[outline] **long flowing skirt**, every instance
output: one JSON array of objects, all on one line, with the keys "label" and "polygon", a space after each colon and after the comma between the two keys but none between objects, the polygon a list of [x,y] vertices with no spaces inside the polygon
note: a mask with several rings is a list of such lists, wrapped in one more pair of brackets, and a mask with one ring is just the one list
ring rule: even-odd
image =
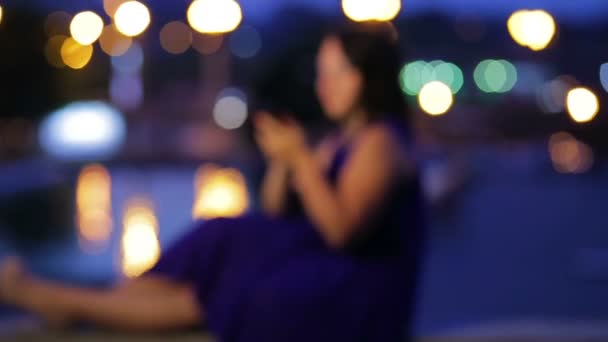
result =
[{"label": "long flowing skirt", "polygon": [[233,219],[217,219],[199,223],[192,231],[167,250],[158,263],[149,273],[194,285],[207,328],[223,342],[298,342],[377,341],[381,342],[402,341],[411,307],[412,294],[408,271],[399,266],[399,262],[374,261],[358,258],[328,248],[312,225],[303,219],[277,219],[257,214]]}]

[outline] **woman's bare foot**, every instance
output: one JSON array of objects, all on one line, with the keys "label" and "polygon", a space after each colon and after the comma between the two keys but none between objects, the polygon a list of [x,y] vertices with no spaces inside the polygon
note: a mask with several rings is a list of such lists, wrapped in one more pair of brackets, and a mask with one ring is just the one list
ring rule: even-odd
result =
[{"label": "woman's bare foot", "polygon": [[71,323],[70,313],[62,311],[59,307],[54,306],[51,301],[36,293],[36,288],[40,285],[37,280],[32,277],[28,274],[20,260],[16,258],[10,258],[0,262],[0,303],[4,303],[33,313],[40,316],[50,326],[54,328],[63,328],[68,327]]}]

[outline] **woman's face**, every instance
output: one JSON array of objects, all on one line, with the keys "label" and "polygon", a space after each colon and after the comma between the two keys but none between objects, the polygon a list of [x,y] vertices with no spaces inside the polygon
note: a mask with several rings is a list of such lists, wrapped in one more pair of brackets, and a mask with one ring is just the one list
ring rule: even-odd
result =
[{"label": "woman's face", "polygon": [[334,37],[327,37],[321,44],[317,58],[317,67],[316,90],[321,106],[328,117],[333,120],[341,120],[347,117],[356,108],[358,104],[363,82],[361,73],[351,64],[347,57],[339,40]]}]

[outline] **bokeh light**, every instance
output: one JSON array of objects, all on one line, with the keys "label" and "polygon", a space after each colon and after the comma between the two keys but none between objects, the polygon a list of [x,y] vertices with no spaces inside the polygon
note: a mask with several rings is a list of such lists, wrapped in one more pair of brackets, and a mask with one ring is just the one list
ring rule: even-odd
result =
[{"label": "bokeh light", "polygon": [[58,35],[66,35],[70,34],[69,29],[71,21],[71,16],[66,12],[60,11],[49,14],[45,20],[44,27],[45,32],[49,38]]},{"label": "bokeh light", "polygon": [[453,103],[453,95],[451,89],[445,84],[439,81],[432,81],[423,86],[419,94],[418,99],[419,104],[422,110],[431,115],[435,116],[445,114],[451,107]]},{"label": "bokeh light", "polygon": [[142,70],[144,61],[144,55],[143,50],[141,46],[138,42],[133,42],[127,52],[119,56],[115,56],[111,58],[111,64],[115,70],[121,73],[130,74],[134,74],[138,73]]},{"label": "bokeh light", "polygon": [[172,54],[180,54],[186,52],[191,47],[193,39],[192,31],[185,23],[178,21],[174,21],[166,24],[160,31],[160,42],[163,49]]},{"label": "bokeh light", "polygon": [[123,110],[134,110],[140,107],[143,102],[144,94],[144,87],[142,78],[138,75],[124,74],[115,74],[110,82],[110,96],[112,103]]},{"label": "bokeh light", "polygon": [[579,123],[585,123],[593,120],[599,111],[599,101],[596,95],[590,90],[586,88],[579,87],[573,89],[568,92],[566,100],[566,107],[572,119]]},{"label": "bokeh light", "polygon": [[244,93],[238,89],[233,88],[229,88],[222,91],[219,95],[213,110],[213,118],[217,125],[223,128],[231,130],[241,127],[247,119],[248,115],[248,110],[247,99]]},{"label": "bokeh light", "polygon": [[61,52],[62,47],[64,43],[68,38],[67,36],[59,35],[58,36],[54,36],[49,39],[46,44],[45,49],[45,56],[49,64],[54,67],[59,68],[64,68],[65,64],[62,57]]},{"label": "bokeh light", "polygon": [[505,93],[513,89],[513,88],[517,82],[518,76],[517,70],[513,64],[505,60],[494,60],[488,59],[479,63],[475,69],[474,74],[474,80],[479,89],[487,93]]},{"label": "bokeh light", "polygon": [[236,217],[245,213],[249,205],[246,181],[242,174],[237,169],[222,169],[212,165],[205,165],[197,170],[195,177],[195,200],[192,212],[194,219],[210,219],[220,217]]},{"label": "bokeh light", "polygon": [[242,11],[240,5],[235,0],[194,0],[189,7],[187,11],[187,17],[189,25],[196,31],[202,33],[215,34],[232,32],[239,26],[242,20]]},{"label": "bokeh light", "polygon": [[248,58],[254,57],[260,50],[262,46],[262,41],[261,37],[259,33],[254,27],[250,26],[242,26],[237,30],[231,34],[229,42],[232,53],[236,56],[243,59]]},{"label": "bokeh light", "polygon": [[72,20],[70,26],[70,32],[73,39],[82,45],[92,45],[100,36],[104,27],[103,21],[99,15],[91,11],[86,11],[77,14]]},{"label": "bokeh light", "polygon": [[400,73],[400,82],[402,90],[407,94],[413,96],[417,95],[424,84],[423,79],[423,74],[428,64],[424,61],[414,61],[416,62],[409,63],[404,66]]},{"label": "bokeh light", "polygon": [[464,78],[462,70],[456,65],[448,62],[449,63],[441,63],[435,67],[435,74],[436,80],[440,81],[444,83],[449,86],[453,94],[457,94],[461,89],[464,83]]},{"label": "bokeh light", "polygon": [[418,95],[423,86],[428,83],[434,81],[440,81],[449,86],[453,94],[457,94],[461,89],[464,83],[464,77],[461,69],[455,64],[438,60],[428,63],[424,61],[416,61],[406,64],[402,69],[400,73],[400,84],[403,91],[409,95],[414,96]]},{"label": "bokeh light", "polygon": [[525,34],[523,24],[523,20],[528,12],[527,10],[518,10],[511,14],[507,22],[507,28],[511,36],[518,44],[523,46],[527,46],[525,39]]},{"label": "bokeh light", "polygon": [[507,25],[509,32],[512,37],[518,44],[529,48],[535,51],[539,51],[544,49],[550,44],[554,37],[556,32],[556,23],[552,16],[544,10],[520,10],[513,13],[508,20]]},{"label": "bokeh light", "polygon": [[215,53],[220,50],[223,44],[224,39],[222,35],[212,35],[206,34],[194,33],[192,47],[198,52],[203,55],[209,55]]},{"label": "bokeh light", "polygon": [[105,27],[99,39],[99,43],[101,48],[107,55],[115,57],[120,56],[124,54],[128,51],[132,44],[132,38],[125,36],[116,30],[113,24],[110,24]]},{"label": "bokeh light", "polygon": [[41,124],[39,134],[41,146],[49,154],[57,158],[68,160],[81,160],[106,158],[116,153],[125,141],[126,133],[126,124],[122,114],[113,107],[103,102],[91,101],[89,102],[76,102],[68,105],[50,114]]},{"label": "bokeh light", "polygon": [[93,45],[82,45],[77,42],[72,38],[66,38],[63,43],[60,51],[63,63],[69,67],[73,69],[81,69],[88,65],[93,55]]},{"label": "bokeh light", "polygon": [[549,140],[549,152],[554,167],[557,172],[564,173],[583,173],[589,171],[593,165],[594,159],[593,150],[586,144],[577,140],[574,136],[566,132],[559,132],[552,135]]},{"label": "bokeh light", "polygon": [[116,28],[119,32],[127,36],[132,37],[140,35],[147,29],[151,22],[150,11],[143,3],[136,1],[129,1],[120,4],[114,15],[114,20]]},{"label": "bokeh light", "polygon": [[77,180],[76,193],[77,222],[80,244],[83,249],[87,252],[96,252],[106,246],[112,231],[112,221],[111,212],[112,208],[111,197],[111,178],[109,172],[103,165],[97,164],[84,166]]},{"label": "bokeh light", "polygon": [[389,21],[395,18],[401,12],[401,0],[342,0],[342,8],[345,15],[350,19],[357,22],[368,21]]},{"label": "bokeh light", "polygon": [[113,17],[114,17],[115,14],[120,5],[129,0],[103,0],[103,4],[104,10],[108,16]]},{"label": "bokeh light", "polygon": [[608,63],[605,63],[600,66],[600,80],[602,85],[606,92],[607,91],[608,93]]},{"label": "bokeh light", "polygon": [[123,274],[129,278],[133,278],[139,276],[154,266],[160,257],[161,253],[160,244],[158,238],[158,222],[151,205],[150,202],[143,199],[132,199],[127,203],[123,218],[123,234],[121,242],[122,261],[121,265]]},{"label": "bokeh light", "polygon": [[571,86],[564,78],[557,78],[541,86],[537,91],[537,102],[540,108],[546,113],[559,113],[564,112],[567,94]]},{"label": "bokeh light", "polygon": [[474,71],[474,80],[476,84],[479,89],[485,92],[492,92],[488,84],[487,85],[486,74],[487,66],[493,61],[491,60],[482,60],[476,67]]},{"label": "bokeh light", "polygon": [[3,15],[3,9],[1,5],[0,7],[0,24],[2,23]]}]

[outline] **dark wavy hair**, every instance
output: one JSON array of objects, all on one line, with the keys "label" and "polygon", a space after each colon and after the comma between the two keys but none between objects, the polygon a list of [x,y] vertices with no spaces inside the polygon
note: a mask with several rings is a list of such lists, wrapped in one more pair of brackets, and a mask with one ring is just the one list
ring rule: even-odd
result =
[{"label": "dark wavy hair", "polygon": [[349,61],[363,76],[363,87],[359,100],[362,107],[370,116],[371,120],[382,117],[391,116],[401,116],[405,118],[409,113],[405,99],[399,84],[399,74],[401,67],[401,57],[398,40],[398,34],[392,23],[369,22],[347,24],[336,30],[330,31],[326,38],[334,37],[339,40]]}]

